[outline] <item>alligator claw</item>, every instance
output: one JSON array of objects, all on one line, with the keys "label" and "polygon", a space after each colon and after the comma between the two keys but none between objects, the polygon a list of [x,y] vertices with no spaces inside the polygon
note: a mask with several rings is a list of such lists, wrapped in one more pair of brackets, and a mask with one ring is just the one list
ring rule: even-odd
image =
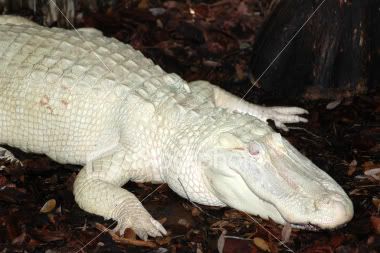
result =
[{"label": "alligator claw", "polygon": [[141,213],[133,215],[129,214],[123,214],[117,219],[118,223],[116,227],[112,230],[115,232],[119,232],[120,235],[123,235],[126,229],[126,228],[130,228],[134,230],[134,231],[138,237],[145,241],[148,239],[148,236],[155,237],[162,236],[167,234],[167,232],[163,226],[158,221],[151,217],[149,213]]},{"label": "alligator claw", "polygon": [[6,149],[2,147],[0,147],[0,159],[7,161],[5,162],[15,163],[21,166],[23,166],[23,163],[18,159],[9,151]]},{"label": "alligator claw", "polygon": [[266,109],[266,118],[274,121],[276,127],[285,131],[289,130],[287,126],[284,124],[289,123],[296,123],[303,122],[305,123],[309,121],[305,118],[299,115],[303,114],[307,114],[310,113],[306,110],[302,108],[296,107],[269,107],[267,108]]}]

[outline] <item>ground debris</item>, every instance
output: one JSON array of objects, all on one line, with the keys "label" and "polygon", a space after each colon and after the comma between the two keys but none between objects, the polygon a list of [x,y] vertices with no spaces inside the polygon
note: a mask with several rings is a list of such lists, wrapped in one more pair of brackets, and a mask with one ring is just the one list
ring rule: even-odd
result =
[{"label": "ground debris", "polygon": [[[225,252],[290,252],[289,248],[295,252],[380,252],[380,189],[377,170],[380,166],[380,128],[379,124],[380,94],[372,93],[367,95],[344,100],[326,107],[331,101],[321,100],[312,102],[296,101],[297,106],[305,107],[310,112],[308,124],[294,127],[289,133],[283,133],[289,141],[335,179],[348,192],[355,205],[355,218],[344,227],[334,231],[307,232],[296,229],[286,230],[282,237],[283,228],[277,224],[227,208],[197,207],[175,194],[165,185],[143,203],[154,217],[158,218],[169,232],[168,236],[144,242],[135,237],[131,231],[122,237],[109,231],[112,221],[105,221],[100,217],[83,212],[75,203],[71,192],[74,178],[80,167],[57,164],[45,157],[15,152],[16,157],[23,163],[23,167],[4,161],[0,161],[0,252],[127,252],[214,252],[218,252],[218,246]],[[176,72],[187,80],[205,79],[218,84],[237,94],[244,92],[237,84],[245,79],[252,46],[258,30],[276,1],[263,1],[253,0],[243,1],[231,0],[209,1],[104,1],[104,5],[78,10],[77,26],[95,26],[109,36],[113,36],[134,46],[169,72]],[[128,183],[126,187],[142,199],[155,189],[157,185]],[[285,97],[282,101],[269,101],[268,104],[296,104]],[[40,209],[50,200],[57,202],[41,214]],[[279,241],[283,237],[289,240],[284,245]],[[105,2],[118,2],[116,7]],[[36,11],[35,21],[42,14]]]}]

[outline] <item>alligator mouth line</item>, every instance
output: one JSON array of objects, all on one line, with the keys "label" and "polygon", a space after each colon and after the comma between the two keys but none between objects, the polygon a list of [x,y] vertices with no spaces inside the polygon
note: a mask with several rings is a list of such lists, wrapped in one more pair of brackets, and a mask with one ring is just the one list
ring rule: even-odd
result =
[{"label": "alligator mouth line", "polygon": [[320,231],[321,229],[320,227],[309,223],[307,224],[296,224],[290,223],[291,227],[293,228],[305,230],[312,231]]},{"label": "alligator mouth line", "polygon": [[[305,230],[310,231],[320,231],[324,229],[320,227],[319,226],[308,223],[309,224],[302,224],[290,223],[291,227],[293,228]],[[346,224],[342,224],[332,229],[327,229],[330,231],[337,230],[346,226],[348,225]]]}]

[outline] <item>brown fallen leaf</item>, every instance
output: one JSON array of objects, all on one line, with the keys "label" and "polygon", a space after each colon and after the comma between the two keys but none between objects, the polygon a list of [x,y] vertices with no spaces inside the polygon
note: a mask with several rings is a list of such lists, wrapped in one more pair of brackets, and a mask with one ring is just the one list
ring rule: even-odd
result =
[{"label": "brown fallen leaf", "polygon": [[373,161],[367,161],[363,163],[362,166],[365,171],[368,170],[378,167],[379,167],[379,165],[374,163]]},{"label": "brown fallen leaf", "polygon": [[356,171],[357,167],[357,162],[355,159],[351,161],[349,165],[349,170],[348,168],[347,174],[348,176],[352,176]]},{"label": "brown fallen leaf", "polygon": [[246,64],[241,62],[240,62],[236,64],[235,65],[235,72],[238,79],[239,80],[244,80],[246,77],[246,70],[245,68]]},{"label": "brown fallen leaf", "polygon": [[141,0],[138,5],[138,8],[141,9],[147,9],[149,6],[149,0]]},{"label": "brown fallen leaf", "polygon": [[56,206],[56,201],[55,199],[51,199],[49,200],[44,204],[40,210],[41,213],[48,213],[54,210]]},{"label": "brown fallen leaf", "polygon": [[56,215],[52,213],[48,213],[47,216],[50,223],[55,224],[56,224]]},{"label": "brown fallen leaf", "polygon": [[341,104],[342,100],[343,99],[340,99],[333,101],[327,104],[326,107],[327,110],[332,110],[339,106]]},{"label": "brown fallen leaf", "polygon": [[228,225],[229,223],[228,221],[224,220],[220,220],[216,222],[211,225],[211,228],[219,229],[224,227]]},{"label": "brown fallen leaf", "polygon": [[224,238],[225,240],[222,253],[228,253],[247,252],[257,252],[257,248],[253,246],[252,240],[238,237],[232,236],[225,236]]},{"label": "brown fallen leaf", "polygon": [[379,181],[380,181],[380,168],[375,168],[367,170],[363,173],[367,176],[369,176]]},{"label": "brown fallen leaf", "polygon": [[373,229],[376,234],[380,234],[380,217],[378,216],[373,216],[370,218]]},{"label": "brown fallen leaf", "polygon": [[8,181],[6,177],[1,175],[0,176],[0,187],[1,187],[7,184],[7,180]]},{"label": "brown fallen leaf", "polygon": [[372,200],[373,205],[375,206],[377,210],[380,210],[380,199],[376,197],[373,197]]},{"label": "brown fallen leaf", "polygon": [[166,237],[161,237],[155,238],[156,243],[160,245],[160,246],[164,245],[168,245],[171,242],[172,238],[171,236],[164,236]]},{"label": "brown fallen leaf", "polygon": [[185,227],[185,228],[189,229],[191,226],[191,224],[188,220],[184,219],[179,219],[177,223],[178,224]]},{"label": "brown fallen leaf", "polygon": [[346,238],[345,235],[334,235],[331,239],[330,241],[330,245],[334,248],[336,248],[343,244],[343,242],[344,242]]},{"label": "brown fallen leaf", "polygon": [[99,223],[96,223],[96,228],[102,232],[108,232],[108,233],[116,243],[118,243],[128,245],[132,245],[142,247],[144,247],[155,248],[159,246],[154,242],[152,241],[145,241],[141,240],[124,238],[119,236],[111,230]]},{"label": "brown fallen leaf", "polygon": [[264,251],[268,252],[272,252],[270,250],[270,248],[267,241],[259,237],[255,237],[253,240],[254,244],[259,248]]},{"label": "brown fallen leaf", "polygon": [[12,245],[22,245],[25,241],[26,237],[26,233],[24,232],[22,233],[18,236],[12,240]]},{"label": "brown fallen leaf", "polygon": [[132,229],[128,228],[125,230],[123,237],[122,235],[122,237],[126,239],[131,239],[135,240],[137,238],[135,233]]},{"label": "brown fallen leaf", "polygon": [[192,216],[197,217],[201,214],[201,212],[198,208],[194,207],[191,209],[191,212]]},{"label": "brown fallen leaf", "polygon": [[30,232],[31,237],[32,237],[37,240],[44,242],[48,242],[61,241],[66,239],[67,238],[65,233],[62,231],[54,231],[43,228],[44,229],[32,229]]}]

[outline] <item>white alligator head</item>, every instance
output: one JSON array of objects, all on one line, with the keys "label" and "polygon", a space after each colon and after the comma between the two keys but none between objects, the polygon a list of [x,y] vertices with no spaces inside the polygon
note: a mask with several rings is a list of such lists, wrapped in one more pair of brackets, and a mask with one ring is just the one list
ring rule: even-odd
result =
[{"label": "white alligator head", "polygon": [[[295,226],[306,228],[313,228],[332,229],[348,222],[353,216],[353,206],[351,201],[343,190],[330,176],[320,169],[298,151],[279,134],[269,131],[265,135],[257,136],[249,141],[245,138],[238,138],[237,134],[226,132],[221,134],[205,147],[198,158],[198,162],[205,187],[214,196],[223,203],[227,205],[254,215],[258,215],[263,218],[269,218],[280,224],[290,223]],[[194,202],[200,202],[197,198]]]}]

